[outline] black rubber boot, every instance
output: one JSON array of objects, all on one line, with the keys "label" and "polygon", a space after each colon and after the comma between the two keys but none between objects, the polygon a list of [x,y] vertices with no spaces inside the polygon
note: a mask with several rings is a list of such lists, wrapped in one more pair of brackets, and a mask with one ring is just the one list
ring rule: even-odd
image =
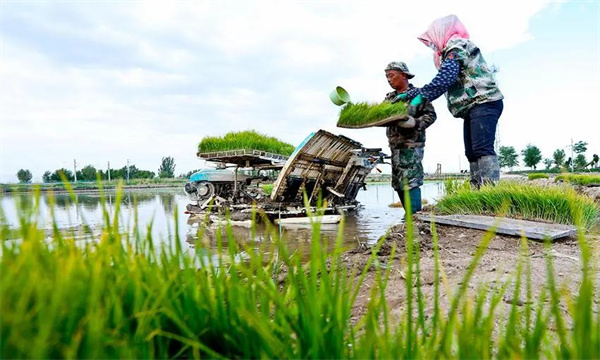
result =
[{"label": "black rubber boot", "polygon": [[478,189],[480,188],[481,184],[481,175],[478,162],[477,161],[475,162],[470,162],[470,182],[472,186]]},{"label": "black rubber boot", "polygon": [[481,175],[481,184],[490,184],[494,185],[499,182],[500,174],[500,169],[499,164],[498,157],[494,155],[484,156],[478,159],[478,163],[479,171]]},{"label": "black rubber boot", "polygon": [[404,195],[404,191],[397,191],[397,193],[398,195],[403,208],[405,208],[405,202]]},{"label": "black rubber boot", "polygon": [[405,214],[402,219],[403,223],[405,221],[406,217],[406,207],[404,195],[404,191],[397,191],[397,193],[400,199],[400,201],[405,212]]}]

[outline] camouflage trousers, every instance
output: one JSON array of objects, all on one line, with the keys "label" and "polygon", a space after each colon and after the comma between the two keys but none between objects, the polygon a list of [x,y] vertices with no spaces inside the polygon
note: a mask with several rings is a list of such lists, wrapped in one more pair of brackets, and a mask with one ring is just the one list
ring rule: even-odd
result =
[{"label": "camouflage trousers", "polygon": [[405,182],[409,189],[417,188],[423,185],[423,181],[424,173],[422,163],[425,148],[421,147],[411,149],[407,148],[397,149],[392,149],[392,187],[397,191],[403,191]]}]

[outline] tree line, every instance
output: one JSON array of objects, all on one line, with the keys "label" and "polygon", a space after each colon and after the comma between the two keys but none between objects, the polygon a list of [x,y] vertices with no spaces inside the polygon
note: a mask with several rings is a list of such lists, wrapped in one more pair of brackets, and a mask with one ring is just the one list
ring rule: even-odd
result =
[{"label": "tree line", "polygon": [[[567,153],[562,149],[556,149],[553,153],[551,158],[544,158],[540,149],[536,145],[528,144],[521,152],[523,165],[535,170],[540,162],[545,166],[545,170],[564,171],[583,171],[598,168],[600,160],[598,154],[593,154],[589,161],[585,154],[587,150],[588,142],[578,141],[572,147],[573,153],[577,154],[573,157],[567,157]],[[513,146],[501,146],[499,150],[499,162],[501,167],[512,168],[520,165],[518,153]]]},{"label": "tree line", "polygon": [[[121,168],[108,170],[98,169],[92,165],[88,165],[75,172],[65,168],[57,169],[53,171],[45,171],[42,176],[43,182],[48,183],[62,181],[61,174],[69,181],[96,181],[98,177],[102,180],[109,180],[122,179],[151,179],[156,177],[161,178],[174,178],[175,169],[176,165],[173,157],[168,156],[162,158],[161,163],[156,173],[152,171],[139,169],[134,165],[125,166]],[[33,175],[29,169],[20,169],[17,173],[18,180],[22,183],[27,183],[31,182]]]}]

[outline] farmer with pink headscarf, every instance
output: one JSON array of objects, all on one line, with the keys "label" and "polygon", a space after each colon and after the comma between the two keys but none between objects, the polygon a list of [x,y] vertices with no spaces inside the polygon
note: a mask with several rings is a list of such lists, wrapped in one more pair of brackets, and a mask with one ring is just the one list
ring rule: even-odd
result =
[{"label": "farmer with pink headscarf", "polygon": [[503,109],[503,96],[498,87],[493,72],[486,63],[478,47],[469,40],[469,34],[458,18],[453,14],[434,21],[426,32],[417,38],[434,51],[434,63],[439,72],[430,83],[420,88],[412,88],[407,93],[399,95],[396,101],[411,99],[410,106],[418,106],[425,100],[430,102],[445,94],[449,111],[455,117],[464,119],[464,135],[465,153],[470,163],[471,183],[478,188],[483,183],[496,183],[499,179],[499,161],[494,149],[496,126]]}]

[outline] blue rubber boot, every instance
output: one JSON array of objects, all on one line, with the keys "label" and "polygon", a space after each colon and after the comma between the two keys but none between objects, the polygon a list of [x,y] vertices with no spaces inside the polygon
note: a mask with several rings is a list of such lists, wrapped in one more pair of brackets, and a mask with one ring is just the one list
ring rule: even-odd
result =
[{"label": "blue rubber boot", "polygon": [[409,193],[411,205],[411,209],[413,214],[418,212],[421,211],[422,207],[421,201],[422,203],[421,194],[421,189],[418,187],[410,190]]}]

